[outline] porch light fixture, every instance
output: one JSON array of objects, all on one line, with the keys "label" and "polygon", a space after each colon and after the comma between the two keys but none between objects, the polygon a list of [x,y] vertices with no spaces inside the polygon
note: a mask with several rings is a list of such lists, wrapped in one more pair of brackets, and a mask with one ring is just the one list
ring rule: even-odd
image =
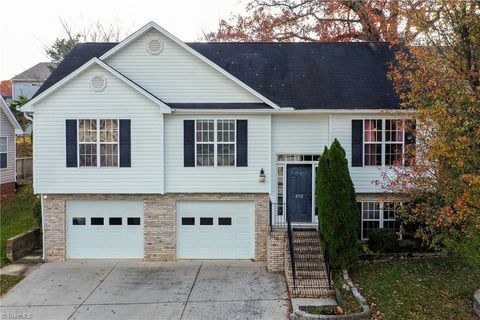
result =
[{"label": "porch light fixture", "polygon": [[261,183],[265,182],[266,177],[265,174],[263,167],[260,171],[258,178]]}]

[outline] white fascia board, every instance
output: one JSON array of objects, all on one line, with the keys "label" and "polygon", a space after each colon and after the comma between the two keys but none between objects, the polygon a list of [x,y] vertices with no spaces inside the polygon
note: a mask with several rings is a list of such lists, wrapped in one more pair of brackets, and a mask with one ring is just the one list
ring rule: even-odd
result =
[{"label": "white fascia board", "polygon": [[92,58],[92,59],[49,88],[38,96],[31,100],[20,109],[20,111],[25,112],[34,112],[34,108],[35,104],[41,101],[61,87],[73,79],[84,71],[90,67],[95,64],[101,67],[112,74],[156,104],[160,106],[162,112],[169,113],[171,112],[171,108],[162,101],[152,94],[139,86],[126,77],[116,70],[97,58]]},{"label": "white fascia board", "polygon": [[7,118],[14,128],[15,132],[16,135],[23,134],[23,131],[17,120],[12,112],[4,99],[0,95],[0,105],[2,110],[6,116]]},{"label": "white fascia board", "polygon": [[416,111],[409,109],[397,109],[393,110],[387,109],[308,109],[296,110],[292,108],[282,108],[280,109],[273,109],[269,110],[265,109],[260,110],[258,109],[172,109],[172,113],[179,114],[214,114],[218,113],[227,114],[276,114],[380,114],[412,114]]},{"label": "white fascia board", "polygon": [[104,60],[117,52],[132,42],[151,29],[154,29],[165,36],[196,57],[204,62],[224,76],[243,88],[256,97],[274,109],[281,109],[278,105],[262,95],[258,92],[216,64],[198,52],[187,45],[182,41],[152,21],[134,33],[129,36],[120,43],[102,55],[99,59]]}]

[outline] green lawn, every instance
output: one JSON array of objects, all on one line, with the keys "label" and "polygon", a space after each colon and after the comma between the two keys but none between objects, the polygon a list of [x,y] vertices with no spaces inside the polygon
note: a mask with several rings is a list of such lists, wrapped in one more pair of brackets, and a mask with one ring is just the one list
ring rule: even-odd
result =
[{"label": "green lawn", "polygon": [[9,199],[3,204],[1,205],[0,212],[0,239],[1,243],[0,250],[0,266],[8,262],[6,255],[6,241],[7,239],[36,227],[36,223],[33,216],[32,209],[35,201],[35,197],[33,194],[33,189],[31,184],[27,184],[19,187],[15,196]]},{"label": "green lawn", "polygon": [[371,264],[355,268],[350,274],[353,282],[359,286],[361,292],[370,303],[375,303],[376,307],[374,311],[378,311],[383,315],[374,319],[403,319],[416,320],[477,319],[473,314],[472,301],[473,294],[480,286],[480,266],[474,265],[469,261],[459,258],[438,259],[411,261],[396,261]]},{"label": "green lawn", "polygon": [[5,294],[8,290],[19,282],[25,277],[21,276],[16,276],[4,275],[0,275],[0,295],[1,295]]}]

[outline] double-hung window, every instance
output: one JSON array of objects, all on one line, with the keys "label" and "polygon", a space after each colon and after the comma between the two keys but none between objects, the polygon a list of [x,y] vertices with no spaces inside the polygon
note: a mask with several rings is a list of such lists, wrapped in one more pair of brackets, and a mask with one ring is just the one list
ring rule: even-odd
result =
[{"label": "double-hung window", "polygon": [[8,145],[8,141],[7,137],[0,137],[0,169],[7,168],[7,161]]},{"label": "double-hung window", "polygon": [[396,207],[399,203],[391,202],[362,202],[361,209],[361,234],[362,240],[367,240],[370,234],[373,230],[380,229],[385,229],[390,231],[393,233],[398,231],[398,223],[396,217]]},{"label": "double-hung window", "polygon": [[404,125],[403,120],[395,119],[365,119],[364,122],[364,166],[399,166],[403,165],[404,143]]},{"label": "double-hung window", "polygon": [[118,119],[80,119],[78,122],[78,143],[79,167],[118,167],[119,159],[119,138]]},{"label": "double-hung window", "polygon": [[221,120],[196,120],[195,136],[196,138],[195,145],[196,143],[196,166],[235,166],[236,162],[235,156],[236,154],[236,120]]}]

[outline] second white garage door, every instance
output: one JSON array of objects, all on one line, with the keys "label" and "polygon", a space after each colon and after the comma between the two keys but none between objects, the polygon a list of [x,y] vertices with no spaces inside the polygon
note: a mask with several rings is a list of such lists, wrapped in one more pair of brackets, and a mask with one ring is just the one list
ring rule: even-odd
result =
[{"label": "second white garage door", "polygon": [[144,255],[144,226],[143,201],[67,201],[67,258],[74,259],[143,259]]},{"label": "second white garage door", "polygon": [[179,201],[177,204],[177,259],[253,259],[255,256],[255,230],[254,207],[253,201]]}]

